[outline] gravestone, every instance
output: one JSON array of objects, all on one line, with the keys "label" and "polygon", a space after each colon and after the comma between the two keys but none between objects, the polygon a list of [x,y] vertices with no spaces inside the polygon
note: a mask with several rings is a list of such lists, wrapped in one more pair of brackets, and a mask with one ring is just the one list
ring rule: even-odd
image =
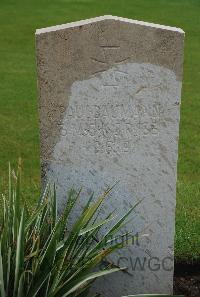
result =
[{"label": "gravestone", "polygon": [[127,230],[136,233],[148,235],[139,237],[139,243],[119,252],[112,258],[115,263],[128,268],[127,272],[119,272],[96,282],[93,291],[102,293],[102,296],[116,297],[136,293],[172,293],[173,281],[173,252],[176,194],[176,171],[178,151],[179,117],[181,89],[184,33],[181,29],[110,16],[105,16],[37,30],[36,37],[41,141],[41,154],[42,180],[56,181],[59,206],[61,211],[66,198],[66,189],[83,187],[81,203],[93,190],[97,195],[117,182],[100,215],[116,209],[120,216],[139,200],[144,199],[137,208],[134,220],[128,224]]}]

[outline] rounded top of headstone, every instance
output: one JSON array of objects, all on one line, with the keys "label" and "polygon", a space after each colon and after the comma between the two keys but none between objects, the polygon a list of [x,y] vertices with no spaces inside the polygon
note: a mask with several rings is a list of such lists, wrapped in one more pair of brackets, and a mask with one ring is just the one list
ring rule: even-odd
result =
[{"label": "rounded top of headstone", "polygon": [[105,16],[101,16],[93,18],[87,19],[60,25],[53,26],[45,28],[37,29],[36,31],[36,35],[37,35],[54,31],[81,26],[87,25],[92,23],[101,22],[109,20],[111,20],[126,23],[143,26],[157,29],[161,29],[171,31],[177,32],[183,34],[184,34],[184,31],[182,29],[174,27],[162,25],[146,22],[135,20],[130,19],[116,16],[108,15],[103,15]]}]

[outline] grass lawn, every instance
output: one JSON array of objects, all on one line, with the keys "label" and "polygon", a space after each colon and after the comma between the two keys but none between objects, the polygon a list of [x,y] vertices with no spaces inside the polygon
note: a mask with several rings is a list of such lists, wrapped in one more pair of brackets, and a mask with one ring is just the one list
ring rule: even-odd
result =
[{"label": "grass lawn", "polygon": [[181,27],[186,33],[184,73],[184,78],[182,98],[179,155],[178,171],[176,232],[175,251],[177,257],[200,257],[200,120],[200,93],[199,89],[200,77],[200,0],[50,0],[0,0],[0,127],[1,131],[0,152],[0,168],[1,182],[3,183],[9,159],[14,164],[20,155],[23,160],[25,190],[32,196],[38,192],[40,182],[38,117],[37,108],[37,91],[35,58],[34,35],[35,29],[101,15],[109,14],[173,26]]}]

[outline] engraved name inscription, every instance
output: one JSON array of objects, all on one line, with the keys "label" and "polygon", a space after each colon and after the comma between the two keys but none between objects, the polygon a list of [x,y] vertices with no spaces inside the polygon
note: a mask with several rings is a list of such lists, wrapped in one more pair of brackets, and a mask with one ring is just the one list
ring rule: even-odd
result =
[{"label": "engraved name inscription", "polygon": [[[96,104],[80,104],[80,102],[74,102],[74,104],[69,106],[63,121],[61,122],[60,117],[53,117],[52,113],[48,114],[48,118],[50,122],[54,121],[60,129],[60,133],[62,140],[65,144],[65,151],[72,150],[77,138],[81,138],[88,150],[92,151],[97,154],[99,153],[114,154],[118,155],[122,153],[127,153],[135,150],[137,143],[143,138],[150,136],[155,136],[159,134],[160,125],[163,123],[164,107],[158,103],[151,106],[145,106],[140,104],[135,105],[130,102],[113,103],[113,99],[108,99],[108,103]],[[61,115],[63,112],[63,107],[58,105],[54,107],[56,111],[54,114]]]},{"label": "engraved name inscription", "polygon": [[57,125],[60,134],[59,149],[57,156],[61,161],[66,159],[68,153],[78,151],[80,146],[85,154],[106,155],[111,155],[132,154],[142,143],[146,138],[158,137],[160,132],[165,125],[167,120],[173,107],[168,99],[170,95],[167,85],[166,73],[159,68],[160,72],[151,65],[146,65],[134,64],[134,68],[131,64],[121,64],[98,74],[85,81],[79,81],[74,83],[71,89],[69,104],[65,110],[62,104],[54,102],[47,116],[48,126]]}]

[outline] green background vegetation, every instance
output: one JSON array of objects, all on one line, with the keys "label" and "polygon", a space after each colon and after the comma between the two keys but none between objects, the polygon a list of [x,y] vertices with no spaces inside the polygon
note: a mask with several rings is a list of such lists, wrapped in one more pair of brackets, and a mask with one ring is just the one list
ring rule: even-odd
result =
[{"label": "green background vegetation", "polygon": [[200,150],[200,120],[200,100],[199,96],[200,68],[200,0],[194,0],[62,0],[0,0],[0,130],[0,167],[1,183],[5,184],[5,178],[7,170],[7,165],[9,160],[14,164],[19,156],[23,158],[24,178],[24,188],[27,194],[36,199],[40,183],[38,114],[37,109],[37,91],[34,35],[36,28],[45,27],[100,15],[109,14],[173,26],[180,27],[186,32],[183,93],[182,94],[180,136],[178,172],[178,186],[175,251],[177,257],[198,257],[200,253]]}]

